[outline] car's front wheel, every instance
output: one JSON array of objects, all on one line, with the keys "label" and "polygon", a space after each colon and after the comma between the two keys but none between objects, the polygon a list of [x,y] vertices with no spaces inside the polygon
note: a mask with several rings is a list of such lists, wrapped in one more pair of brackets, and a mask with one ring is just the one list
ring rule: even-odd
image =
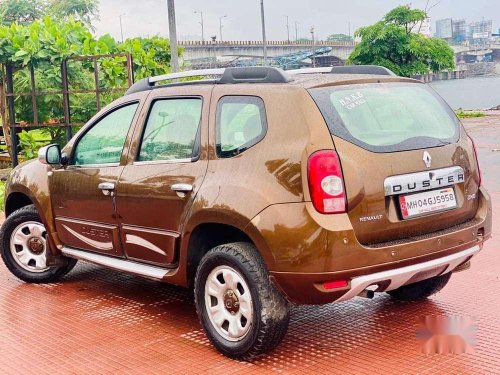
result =
[{"label": "car's front wheel", "polygon": [[8,269],[16,276],[23,281],[33,283],[44,283],[55,282],[70,271],[76,265],[76,260],[70,259],[66,259],[66,264],[59,266],[55,266],[49,267],[46,262],[48,247],[46,230],[35,207],[31,205],[22,208],[11,214],[5,221],[0,231],[0,237],[1,255],[4,262]]},{"label": "car's front wheel", "polygon": [[213,248],[204,257],[200,263],[197,271],[195,283],[195,297],[198,316],[203,327],[209,339],[218,350],[229,357],[237,359],[250,359],[274,349],[281,341],[286,333],[289,321],[289,305],[286,300],[270,281],[268,272],[261,257],[253,245],[248,243],[232,243]]}]

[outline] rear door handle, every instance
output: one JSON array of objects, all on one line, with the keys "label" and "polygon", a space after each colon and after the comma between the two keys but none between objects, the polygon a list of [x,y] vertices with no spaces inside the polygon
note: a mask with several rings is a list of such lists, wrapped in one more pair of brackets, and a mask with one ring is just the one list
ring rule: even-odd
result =
[{"label": "rear door handle", "polygon": [[115,184],[114,183],[104,182],[98,184],[98,188],[102,191],[103,194],[107,196],[109,195],[113,195],[112,192],[113,192],[115,188]]},{"label": "rear door handle", "polygon": [[193,186],[190,184],[183,183],[179,183],[171,186],[171,190],[177,192],[183,192],[185,193],[190,192],[193,190]]},{"label": "rear door handle", "polygon": [[180,198],[184,198],[185,197],[187,193],[191,192],[193,190],[193,186],[191,184],[183,183],[177,183],[179,184],[174,184],[171,186],[171,190],[175,192]]},{"label": "rear door handle", "polygon": [[115,189],[115,185],[114,183],[102,182],[104,183],[99,183],[98,188],[101,190],[113,190]]}]

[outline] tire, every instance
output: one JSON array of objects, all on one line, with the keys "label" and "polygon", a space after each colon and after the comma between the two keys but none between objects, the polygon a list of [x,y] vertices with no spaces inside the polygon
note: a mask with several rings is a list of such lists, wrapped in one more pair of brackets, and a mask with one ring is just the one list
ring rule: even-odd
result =
[{"label": "tire", "polygon": [[428,297],[437,293],[444,288],[450,279],[452,274],[450,271],[449,273],[431,278],[415,283],[407,285],[402,286],[397,289],[386,292],[392,297],[398,300],[405,301],[416,301],[424,299]]},{"label": "tire", "polygon": [[[241,360],[249,360],[274,349],[282,340],[287,332],[289,321],[289,303],[270,281],[268,272],[260,255],[252,244],[240,242],[218,246],[209,251],[202,259],[197,270],[195,282],[195,301],[199,320],[211,343],[222,353],[231,358]],[[220,312],[208,314],[207,301],[213,311]],[[234,327],[238,327],[239,332],[230,332]]]},{"label": "tire", "polygon": [[5,221],[0,230],[0,250],[2,258],[6,266],[13,275],[26,282],[31,283],[49,283],[57,281],[73,269],[77,262],[76,260],[68,258],[66,264],[62,266],[46,267],[45,263],[48,246],[46,239],[47,233],[39,215],[34,205],[30,205],[22,208],[11,214]]}]

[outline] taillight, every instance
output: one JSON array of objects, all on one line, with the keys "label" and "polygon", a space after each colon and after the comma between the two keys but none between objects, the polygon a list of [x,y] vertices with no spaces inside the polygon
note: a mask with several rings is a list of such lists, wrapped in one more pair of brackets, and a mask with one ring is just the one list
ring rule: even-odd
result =
[{"label": "taillight", "polygon": [[308,164],[308,180],[310,193],[312,202],[316,210],[321,213],[328,214],[345,213],[347,209],[346,195],[345,191],[342,171],[339,158],[336,152],[332,150],[322,150],[316,152],[309,157]]},{"label": "taillight", "polygon": [[474,140],[469,136],[470,141],[471,140],[473,147],[476,163],[478,171],[479,179],[478,186],[481,186],[482,182],[482,173],[480,168],[479,161],[478,157],[477,150]]}]

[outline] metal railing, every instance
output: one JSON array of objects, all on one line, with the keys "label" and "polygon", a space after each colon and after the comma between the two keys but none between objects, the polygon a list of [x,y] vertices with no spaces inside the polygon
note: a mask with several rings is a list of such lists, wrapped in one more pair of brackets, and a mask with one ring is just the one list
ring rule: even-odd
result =
[{"label": "metal railing", "polygon": [[[76,56],[65,59],[61,64],[61,90],[55,90],[39,91],[36,89],[35,68],[31,64],[27,66],[29,73],[30,86],[31,90],[27,92],[15,92],[14,87],[14,76],[15,70],[13,64],[9,63],[6,64],[5,84],[6,90],[5,96],[7,104],[11,142],[12,166],[18,165],[18,139],[17,132],[21,128],[66,127],[66,139],[69,141],[72,136],[72,127],[83,125],[82,123],[72,123],[71,116],[70,95],[75,94],[95,94],[97,111],[101,110],[101,95],[105,93],[120,92],[125,92],[134,82],[133,63],[132,56],[126,52],[122,54]],[[125,64],[128,86],[124,87],[105,88],[101,86],[101,82],[99,72],[99,59],[114,58],[117,57],[125,57]],[[68,63],[73,61],[90,61],[93,67],[94,89],[70,89],[70,83],[68,77]],[[49,123],[39,121],[38,98],[49,95],[54,96],[58,95],[62,97],[62,105],[64,118],[63,122]],[[16,120],[16,107],[15,98],[31,97],[31,107],[33,115],[32,122],[25,122],[21,123]],[[8,137],[5,133],[3,137]]]}]

